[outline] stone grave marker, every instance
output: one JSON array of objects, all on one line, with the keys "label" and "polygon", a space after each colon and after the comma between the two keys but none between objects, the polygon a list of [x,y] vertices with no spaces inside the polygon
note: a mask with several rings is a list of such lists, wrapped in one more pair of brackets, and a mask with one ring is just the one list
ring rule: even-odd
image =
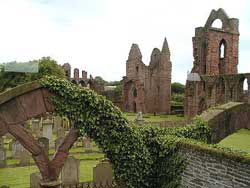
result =
[{"label": "stone grave marker", "polygon": [[6,167],[6,150],[4,148],[0,148],[0,168]]},{"label": "stone grave marker", "polygon": [[74,158],[73,156],[69,156],[66,161],[62,170],[61,177],[62,183],[66,185],[69,184],[75,184],[79,183],[79,170],[80,162],[79,160]]},{"label": "stone grave marker", "polygon": [[40,172],[36,172],[31,174],[30,175],[30,188],[40,188],[40,184],[42,180],[42,176],[41,176]]},{"label": "stone grave marker", "polygon": [[46,154],[47,156],[49,153],[49,139],[45,137],[42,137],[38,139],[38,143],[43,147]]},{"label": "stone grave marker", "polygon": [[65,135],[64,129],[63,128],[59,128],[57,131],[57,138],[64,137]]},{"label": "stone grave marker", "polygon": [[44,120],[42,124],[43,124],[43,137],[45,137],[49,139],[49,146],[52,147],[53,147],[53,137],[52,130],[53,124],[52,120],[48,119],[47,119],[45,120]]},{"label": "stone grave marker", "polygon": [[97,187],[102,186],[108,186],[108,187],[112,185],[113,180],[112,165],[110,163],[109,159],[104,159],[93,168],[93,181],[94,183]]},{"label": "stone grave marker", "polygon": [[20,158],[19,166],[26,166],[30,165],[30,156],[28,151],[26,150],[25,150],[21,153]]},{"label": "stone grave marker", "polygon": [[56,116],[54,117],[53,126],[53,133],[57,133],[58,129],[60,129],[62,124],[62,118],[60,116]]},{"label": "stone grave marker", "polygon": [[63,143],[64,139],[63,137],[60,137],[56,139],[55,142],[55,150],[57,150],[59,146]]},{"label": "stone grave marker", "polygon": [[137,115],[137,116],[135,120],[135,122],[140,124],[144,122],[144,121],[143,117],[142,112],[139,112]]},{"label": "stone grave marker", "polygon": [[32,119],[32,133],[36,135],[36,137],[41,137],[40,124],[40,119]]},{"label": "stone grave marker", "polygon": [[13,141],[12,144],[11,148],[12,146],[12,157],[16,159],[19,159],[21,155],[21,153],[25,150],[23,146],[22,146],[20,142],[16,141]]},{"label": "stone grave marker", "polygon": [[85,137],[83,141],[84,143],[84,148],[85,152],[92,152],[92,146],[91,139],[89,137]]}]

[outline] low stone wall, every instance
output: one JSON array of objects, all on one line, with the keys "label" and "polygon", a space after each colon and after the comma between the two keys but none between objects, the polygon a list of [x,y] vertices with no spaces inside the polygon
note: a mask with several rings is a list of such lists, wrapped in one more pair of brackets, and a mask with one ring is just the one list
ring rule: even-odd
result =
[{"label": "low stone wall", "polygon": [[190,149],[181,149],[183,154],[186,156],[188,165],[182,176],[182,183],[181,187],[184,188],[245,188],[250,187],[250,164],[248,163],[238,162],[234,160],[224,157],[215,157],[215,155],[189,148]]}]

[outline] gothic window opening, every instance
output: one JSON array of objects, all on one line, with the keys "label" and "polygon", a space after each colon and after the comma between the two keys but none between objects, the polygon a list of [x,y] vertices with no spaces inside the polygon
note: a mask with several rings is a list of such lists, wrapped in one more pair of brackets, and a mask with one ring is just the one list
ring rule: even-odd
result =
[{"label": "gothic window opening", "polygon": [[136,73],[137,75],[139,71],[139,67],[137,66],[136,66]]},{"label": "gothic window opening", "polygon": [[221,20],[219,19],[218,19],[214,20],[214,22],[212,24],[212,26],[213,28],[222,29],[223,24]]},{"label": "gothic window opening", "polygon": [[133,102],[133,112],[136,113],[137,111],[136,102]]},{"label": "gothic window opening", "polygon": [[136,97],[137,97],[137,92],[136,87],[133,91],[133,96]]},{"label": "gothic window opening", "polygon": [[224,39],[220,42],[219,51],[219,55],[220,59],[224,59],[226,55],[226,41]]}]

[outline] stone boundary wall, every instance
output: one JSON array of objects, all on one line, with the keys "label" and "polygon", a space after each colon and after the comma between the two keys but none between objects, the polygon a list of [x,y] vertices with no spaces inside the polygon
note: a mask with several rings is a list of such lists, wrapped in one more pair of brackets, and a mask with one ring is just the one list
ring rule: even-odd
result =
[{"label": "stone boundary wall", "polygon": [[181,151],[187,159],[187,165],[186,169],[182,175],[182,183],[181,188],[245,188],[250,187],[250,163],[245,163],[230,159],[226,157],[217,157],[211,153],[209,153],[189,148],[182,148]]}]

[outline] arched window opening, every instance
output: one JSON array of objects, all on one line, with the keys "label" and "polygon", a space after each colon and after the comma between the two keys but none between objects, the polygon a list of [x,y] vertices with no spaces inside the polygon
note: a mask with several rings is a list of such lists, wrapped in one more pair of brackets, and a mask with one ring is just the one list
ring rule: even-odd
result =
[{"label": "arched window opening", "polygon": [[221,20],[219,19],[218,19],[214,20],[214,22],[212,23],[212,27],[215,28],[222,29],[222,27],[223,25]]},{"label": "arched window opening", "polygon": [[137,66],[136,66],[136,73],[137,75],[139,71],[139,67]]},{"label": "arched window opening", "polygon": [[246,94],[248,93],[248,86],[247,79],[245,79],[243,83],[243,93]]},{"label": "arched window opening", "polygon": [[133,102],[133,112],[136,113],[137,111],[136,107],[137,108],[136,106],[136,102]]},{"label": "arched window opening", "polygon": [[136,97],[137,97],[137,92],[136,87],[133,91],[133,96]]},{"label": "arched window opening", "polygon": [[219,55],[220,59],[224,59],[226,55],[226,41],[224,39],[220,42],[219,51]]}]

